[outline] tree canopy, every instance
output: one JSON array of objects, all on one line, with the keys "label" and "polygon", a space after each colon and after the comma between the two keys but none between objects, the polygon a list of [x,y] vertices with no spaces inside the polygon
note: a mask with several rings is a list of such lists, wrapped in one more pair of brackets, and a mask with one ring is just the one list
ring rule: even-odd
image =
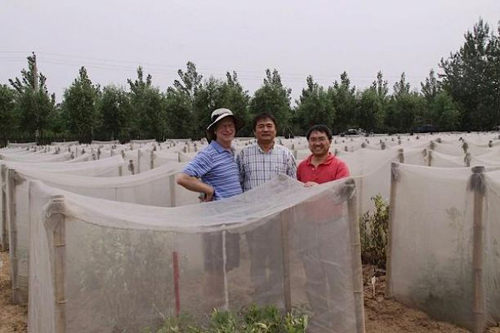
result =
[{"label": "tree canopy", "polygon": [[35,53],[29,56],[27,69],[22,69],[20,78],[9,79],[10,85],[0,84],[0,140],[4,141],[22,134],[34,139],[49,135],[69,136],[86,143],[93,139],[105,140],[118,139],[125,141],[132,139],[202,138],[210,121],[210,115],[213,110],[223,107],[230,109],[245,122],[245,126],[237,135],[252,136],[251,121],[256,114],[266,112],[273,114],[277,119],[279,135],[304,135],[310,126],[321,123],[331,127],[334,133],[340,133],[350,128],[361,128],[369,132],[411,132],[423,125],[430,125],[442,131],[461,130],[490,130],[500,124],[500,26],[495,30],[482,20],[464,34],[464,45],[439,61],[438,70],[432,69],[419,87],[412,87],[403,72],[391,91],[382,71],[377,72],[372,84],[361,90],[352,84],[348,73],[344,71],[330,86],[321,86],[310,74],[305,80],[305,85],[293,106],[291,99],[291,89],[285,85],[278,70],[266,69],[261,85],[252,95],[243,87],[235,71],[227,72],[223,78],[201,75],[193,62],[188,61],[185,68],[177,71],[178,77],[163,91],[153,84],[153,78],[139,66],[136,79],[128,79],[125,86],[110,85],[103,87],[93,83],[85,67],[81,67],[75,80],[65,91],[60,105],[55,103],[55,95],[48,92],[47,79],[38,69]]}]

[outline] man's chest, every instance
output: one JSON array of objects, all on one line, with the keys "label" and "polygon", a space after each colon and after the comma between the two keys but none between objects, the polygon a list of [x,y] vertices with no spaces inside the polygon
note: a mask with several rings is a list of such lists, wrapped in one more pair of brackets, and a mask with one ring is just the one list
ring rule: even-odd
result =
[{"label": "man's chest", "polygon": [[244,171],[247,175],[268,174],[277,174],[286,173],[287,165],[287,161],[286,157],[282,154],[259,154],[248,156],[243,162],[243,167]]},{"label": "man's chest", "polygon": [[304,182],[313,181],[317,183],[323,183],[335,180],[337,179],[337,168],[333,166],[329,165],[323,165],[315,166],[308,164],[302,171],[303,176],[301,180]]}]

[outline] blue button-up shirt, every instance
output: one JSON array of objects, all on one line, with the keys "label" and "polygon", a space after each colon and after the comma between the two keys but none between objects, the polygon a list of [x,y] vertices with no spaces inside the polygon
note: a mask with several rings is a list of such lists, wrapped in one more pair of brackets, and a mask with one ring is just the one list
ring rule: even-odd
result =
[{"label": "blue button-up shirt", "polygon": [[214,140],[203,150],[187,165],[183,171],[186,174],[193,177],[200,178],[205,183],[213,187],[215,191],[214,194],[214,200],[218,200],[231,197],[242,193],[238,169],[232,149],[226,149]]}]

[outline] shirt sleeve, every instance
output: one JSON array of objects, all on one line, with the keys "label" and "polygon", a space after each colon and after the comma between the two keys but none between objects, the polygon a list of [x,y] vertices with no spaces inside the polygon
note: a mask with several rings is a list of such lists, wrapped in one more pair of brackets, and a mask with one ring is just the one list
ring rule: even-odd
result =
[{"label": "shirt sleeve", "polygon": [[297,167],[296,160],[293,154],[290,150],[288,150],[287,165],[287,170],[286,172],[287,176],[288,176],[295,179],[296,177],[297,179]]},{"label": "shirt sleeve", "polygon": [[337,170],[336,179],[339,179],[349,177],[350,175],[349,169],[345,162],[341,161],[339,161],[338,169]]},{"label": "shirt sleeve", "polygon": [[183,173],[193,177],[200,178],[210,171],[213,167],[213,162],[206,150],[204,150],[197,154],[195,158],[184,168]]}]

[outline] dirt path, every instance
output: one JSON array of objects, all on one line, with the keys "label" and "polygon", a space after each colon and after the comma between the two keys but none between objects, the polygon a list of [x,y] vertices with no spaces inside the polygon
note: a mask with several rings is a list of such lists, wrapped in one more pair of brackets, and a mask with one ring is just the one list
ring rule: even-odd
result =
[{"label": "dirt path", "polygon": [[0,252],[0,333],[23,332],[27,332],[27,310],[25,307],[12,305],[10,301],[11,292],[9,268],[8,252]]},{"label": "dirt path", "polygon": [[[379,277],[376,284],[376,293],[374,297],[368,274],[365,274],[365,311],[366,333],[397,333],[401,332],[422,333],[435,333],[439,332],[450,333],[467,333],[468,331],[449,324],[432,320],[424,313],[406,307],[394,301],[384,299],[383,295],[385,290],[384,276]],[[0,333],[23,332],[27,332],[27,311],[26,307],[10,305],[10,282],[8,253],[0,252]],[[486,332],[491,333],[500,333],[500,328],[491,328]]]}]

